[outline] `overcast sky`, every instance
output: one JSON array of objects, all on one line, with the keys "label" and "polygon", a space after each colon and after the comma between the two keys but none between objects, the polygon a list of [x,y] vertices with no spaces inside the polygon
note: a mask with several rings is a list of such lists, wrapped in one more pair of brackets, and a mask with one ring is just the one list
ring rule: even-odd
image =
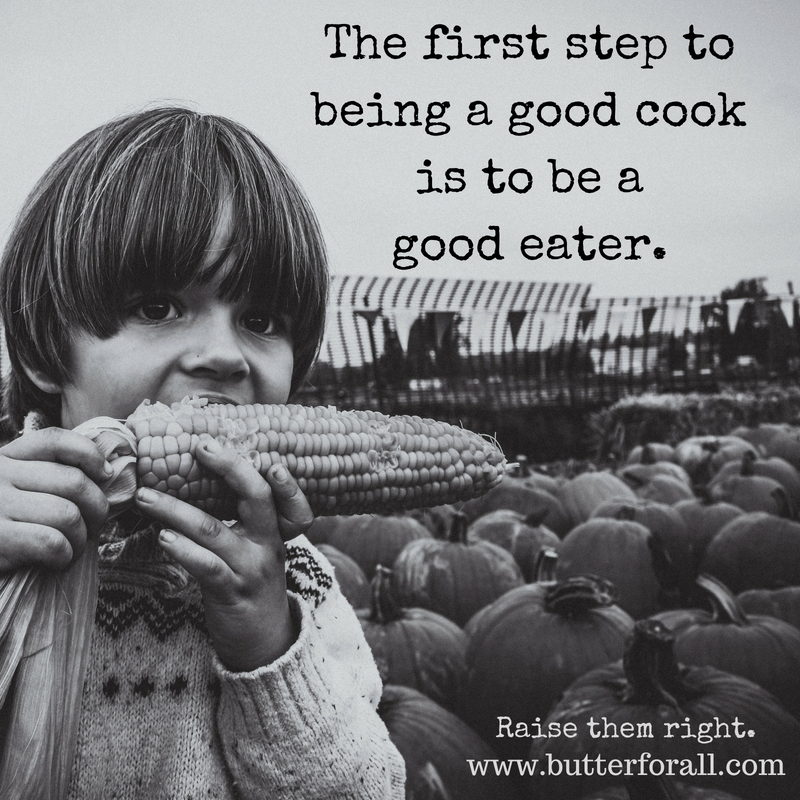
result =
[{"label": "overcast sky", "polygon": [[[403,275],[576,281],[594,284],[594,295],[712,295],[741,277],[767,276],[769,289],[785,292],[788,280],[800,290],[800,5],[795,0],[564,0],[547,4],[527,0],[436,2],[435,0],[273,2],[254,0],[3,0],[0,25],[0,239],[38,176],[64,148],[88,130],[112,117],[156,103],[179,102],[202,111],[233,117],[252,128],[284,158],[308,192],[322,222],[335,271],[391,275],[398,236],[418,236],[412,252],[420,264]],[[481,260],[477,250],[465,261],[447,254],[435,262],[419,254],[420,240],[437,236],[447,243],[456,236],[469,238],[474,244],[496,226],[502,260]],[[364,106],[380,93],[385,121],[397,121],[395,102],[416,101],[424,123],[429,104],[449,103],[439,126],[368,126],[376,109]],[[671,103],[672,119],[697,104],[696,117],[706,121],[714,108],[714,124],[643,125],[636,120],[637,105]],[[553,193],[549,160],[574,172],[594,168],[600,176],[598,191]],[[486,40],[488,58],[447,59],[458,51],[440,30],[436,59],[426,59],[432,25],[460,26],[464,53],[481,53],[476,35],[496,34],[501,41]],[[359,25],[380,42],[381,58],[355,59],[354,29],[340,28],[344,58],[331,58],[336,41],[324,25]],[[567,59],[567,36],[590,34],[600,25],[604,51],[624,37],[608,59],[596,57],[593,40],[584,57]],[[569,103],[573,119],[613,95],[617,125],[571,125],[563,116]],[[574,237],[583,225],[587,252],[602,236],[618,237],[621,258],[581,260]],[[463,191],[419,194],[426,184],[422,161],[429,159],[438,187],[447,168],[463,169]],[[513,103],[533,102],[529,135],[511,135],[509,117]],[[692,24],[705,48],[714,35],[718,55],[693,60],[683,36]],[[492,194],[482,170],[491,158],[501,182],[516,168],[516,188]],[[337,107],[337,121],[316,125],[314,92]],[[341,104],[355,100],[365,108],[361,125],[342,124]],[[637,169],[642,192],[619,192],[619,171]],[[492,124],[467,124],[470,102],[483,101]],[[526,260],[519,247],[523,237],[538,236],[544,244]],[[555,105],[562,110],[559,123],[548,127],[534,116],[545,102],[544,120],[552,121]],[[564,236],[570,259],[557,247],[548,254],[549,236]],[[516,40],[527,49],[517,58],[502,58],[502,38],[509,34],[508,54],[517,53]],[[550,48],[546,58],[533,58],[529,39],[534,24],[540,53]],[[624,237],[650,237],[638,240],[639,261],[628,259],[631,240]],[[651,37],[651,68],[645,68],[644,37]],[[454,245],[462,257],[468,245],[462,237]],[[731,124],[723,126],[723,93]],[[435,254],[437,239],[428,240],[428,252]]]}]

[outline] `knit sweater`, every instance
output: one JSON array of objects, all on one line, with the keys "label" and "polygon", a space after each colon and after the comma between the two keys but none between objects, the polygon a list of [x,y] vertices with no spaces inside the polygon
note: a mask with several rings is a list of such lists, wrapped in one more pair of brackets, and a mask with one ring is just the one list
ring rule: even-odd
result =
[{"label": "knit sweater", "polygon": [[153,525],[121,540],[114,534],[101,544],[100,587],[75,758],[68,800],[246,798],[326,798],[404,798],[404,765],[376,711],[382,684],[354,612],[340,592],[327,560],[302,536],[287,544],[286,572],[291,608],[301,631],[295,644],[272,664],[247,673],[230,673],[218,661],[205,627],[202,602],[196,581],[162,554]]}]

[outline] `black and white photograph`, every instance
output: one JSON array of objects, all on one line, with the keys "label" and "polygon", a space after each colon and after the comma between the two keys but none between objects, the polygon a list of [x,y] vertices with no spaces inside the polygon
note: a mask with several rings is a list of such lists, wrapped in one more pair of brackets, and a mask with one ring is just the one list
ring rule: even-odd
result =
[{"label": "black and white photograph", "polygon": [[568,0],[564,2],[177,0],[7,0],[0,16],[0,800],[796,800],[800,786],[800,6],[788,0]]}]

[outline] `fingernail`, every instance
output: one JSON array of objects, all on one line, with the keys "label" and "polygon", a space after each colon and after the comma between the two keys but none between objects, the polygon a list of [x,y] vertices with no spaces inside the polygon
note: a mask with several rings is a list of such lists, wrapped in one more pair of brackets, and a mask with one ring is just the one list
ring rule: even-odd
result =
[{"label": "fingernail", "polygon": [[114,469],[111,464],[107,461],[105,461],[103,467],[104,473],[107,477],[111,477],[114,473]]},{"label": "fingernail", "polygon": [[273,471],[273,476],[276,480],[280,482],[284,482],[287,478],[287,472],[284,466],[282,464],[275,467]]},{"label": "fingernail", "polygon": [[203,445],[206,451],[210,453],[217,453],[222,450],[222,446],[219,442],[212,438],[210,438],[204,442]]},{"label": "fingernail", "polygon": [[168,529],[164,529],[160,531],[159,537],[161,541],[167,543],[171,543],[175,541],[177,537],[176,533]]},{"label": "fingernail", "polygon": [[158,493],[151,489],[146,487],[140,487],[137,491],[136,496],[139,501],[146,504],[152,504],[156,502],[158,498]]}]

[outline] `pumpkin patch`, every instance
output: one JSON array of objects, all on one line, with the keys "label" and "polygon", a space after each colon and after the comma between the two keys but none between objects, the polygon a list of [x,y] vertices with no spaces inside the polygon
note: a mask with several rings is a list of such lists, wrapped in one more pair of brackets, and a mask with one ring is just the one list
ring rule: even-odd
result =
[{"label": "pumpkin patch", "polygon": [[[778,424],[755,429],[740,427],[734,435],[696,435],[672,444],[650,443],[605,466],[583,461],[537,467],[520,455],[501,483],[480,499],[384,517],[336,518],[314,533],[330,556],[343,592],[350,579],[331,543],[349,540],[350,556],[375,574],[367,601],[362,577],[358,615],[385,688],[380,711],[407,764],[407,800],[451,800],[474,797],[546,800],[795,800],[800,794],[800,698],[800,520],[800,475],[789,457],[800,430]],[[582,759],[684,764],[713,758],[714,770],[669,774],[601,775],[577,768]],[[784,763],[784,775],[718,775],[720,762]],[[518,773],[516,764],[527,764],[560,763],[561,774]],[[752,736],[709,736],[715,724],[722,732],[746,725]],[[486,775],[464,770],[467,761],[484,763]]]}]

